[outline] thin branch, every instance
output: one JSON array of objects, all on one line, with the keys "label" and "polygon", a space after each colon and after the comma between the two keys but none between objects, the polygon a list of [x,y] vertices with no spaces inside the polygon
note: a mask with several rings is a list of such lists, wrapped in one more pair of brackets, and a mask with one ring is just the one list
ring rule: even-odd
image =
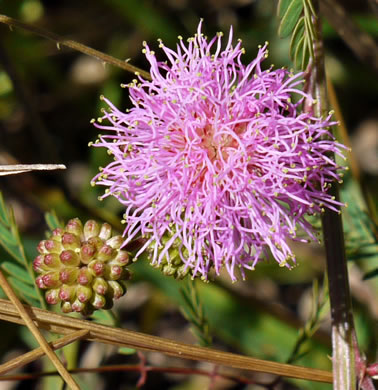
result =
[{"label": "thin branch", "polygon": [[149,73],[125,61],[120,60],[112,56],[106,54],[75,41],[63,38],[56,34],[36,26],[28,24],[1,14],[0,15],[0,23],[6,24],[11,27],[18,27],[47,39],[54,41],[57,45],[58,49],[62,46],[68,47],[74,50],[98,59],[104,62],[120,68],[134,74],[138,74],[149,81],[151,77]]},{"label": "thin branch", "polygon": [[22,173],[39,170],[45,171],[46,170],[51,170],[66,169],[66,166],[62,164],[17,164],[13,165],[9,164],[10,165],[0,165],[0,176],[8,175],[12,175]]},{"label": "thin branch", "polygon": [[[40,347],[33,350],[15,358],[10,360],[5,363],[0,365],[0,376],[14,369],[19,368],[34,361],[41,357],[45,354],[44,350]],[[61,348],[71,343],[80,339],[90,332],[87,330],[79,330],[71,333],[61,338],[50,343],[49,342],[51,349],[56,350]]]},{"label": "thin branch", "polygon": [[15,309],[20,317],[32,333],[44,351],[56,368],[62,377],[70,387],[71,389],[76,390],[80,390],[79,386],[68,372],[51,348],[43,336],[38,328],[34,323],[24,306],[23,306],[19,300],[11,287],[8,283],[2,272],[0,270],[0,284],[5,293],[13,303]]},{"label": "thin branch", "polygon": [[[273,362],[202,347],[182,343],[167,339],[127,330],[102,325],[87,321],[61,315],[26,305],[25,308],[38,327],[60,334],[66,334],[74,330],[87,329],[90,333],[84,337],[87,340],[142,350],[159,352],[176,357],[199,361],[204,361],[225,366],[246,370],[262,372],[294,378],[330,383],[332,382],[332,374],[327,371]],[[0,299],[0,319],[19,324],[25,324],[16,309],[6,300]]]}]

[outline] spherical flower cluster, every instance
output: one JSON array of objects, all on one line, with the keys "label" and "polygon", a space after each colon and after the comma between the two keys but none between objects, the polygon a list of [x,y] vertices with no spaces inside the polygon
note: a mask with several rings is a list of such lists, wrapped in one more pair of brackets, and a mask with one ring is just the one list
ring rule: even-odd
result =
[{"label": "spherical flower cluster", "polygon": [[125,267],[130,262],[128,253],[120,248],[124,240],[120,235],[112,236],[112,230],[110,225],[106,223],[101,225],[91,219],[83,226],[80,219],[76,218],[69,221],[64,229],[60,228],[53,230],[50,239],[41,241],[37,247],[39,254],[35,259],[33,263],[34,270],[40,274],[36,279],[36,283],[39,288],[47,290],[45,295],[47,303],[54,304],[61,302],[62,311],[67,313],[73,311],[88,315],[97,309],[106,309],[112,307],[114,299],[121,297],[126,291],[123,281],[127,280],[131,275]]},{"label": "spherical flower cluster", "polygon": [[94,178],[93,183],[108,187],[104,196],[115,196],[125,207],[125,244],[141,235],[146,241],[139,254],[147,250],[153,265],[167,264],[173,274],[199,276],[206,279],[211,268],[217,274],[225,267],[234,281],[237,277],[236,268],[244,275],[244,269],[254,269],[256,263],[270,255],[282,266],[290,267],[296,260],[287,242],[288,238],[297,239],[297,228],[301,227],[314,239],[311,227],[304,218],[306,214],[320,213],[325,207],[337,211],[340,205],[327,191],[334,180],[340,180],[339,168],[328,153],[333,152],[339,155],[344,147],[336,142],[327,128],[335,124],[330,117],[317,118],[308,113],[300,113],[299,106],[305,97],[310,103],[312,98],[302,91],[303,73],[294,74],[285,69],[262,70],[261,64],[268,54],[267,45],[260,47],[256,58],[248,65],[242,65],[241,57],[244,52],[240,41],[233,47],[231,30],[226,47],[222,49],[222,33],[209,41],[201,32],[201,22],[196,35],[185,43],[180,36],[175,52],[159,42],[168,60],[160,63],[146,43],[143,50],[150,65],[151,82],[140,77],[128,86],[133,107],[124,113],[103,97],[109,108],[95,125],[106,134],[100,135],[94,146],[105,147],[115,159]]}]

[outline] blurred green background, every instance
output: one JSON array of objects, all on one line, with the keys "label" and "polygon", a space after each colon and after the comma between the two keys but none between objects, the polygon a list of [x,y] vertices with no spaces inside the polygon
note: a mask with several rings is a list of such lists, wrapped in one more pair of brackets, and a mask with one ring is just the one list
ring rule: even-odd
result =
[{"label": "blurred green background", "polygon": [[[11,31],[6,25],[0,25],[0,164],[29,163],[64,163],[68,169],[64,172],[26,174],[0,178],[0,189],[13,209],[31,259],[36,255],[35,244],[43,237],[45,229],[44,212],[54,209],[63,221],[73,217],[105,219],[121,229],[119,222],[122,209],[115,200],[97,201],[102,189],[90,187],[90,180],[109,159],[105,151],[88,147],[88,142],[96,139],[97,131],[90,123],[91,118],[100,116],[101,103],[98,97],[103,94],[119,107],[126,109],[129,105],[127,91],[120,88],[120,84],[130,82],[134,75],[63,47],[59,50],[53,42],[16,28]],[[141,52],[144,39],[159,54],[157,38],[162,38],[167,46],[175,47],[178,34],[186,38],[195,33],[200,17],[204,18],[203,32],[210,37],[221,30],[227,35],[230,25],[234,27],[234,37],[242,39],[246,50],[245,63],[254,58],[259,44],[270,41],[270,56],[265,65],[293,67],[289,55],[289,40],[277,38],[276,0],[84,0],[78,1],[0,0],[0,13],[38,26],[87,45],[147,70],[147,62]],[[217,283],[197,284],[213,336],[215,347],[261,358],[284,362],[289,357],[298,335],[298,329],[310,316],[312,282],[318,278],[322,286],[325,262],[322,246],[293,244],[298,254],[299,266],[290,272],[271,263],[261,264],[245,281],[232,284],[223,275]],[[362,170],[362,184],[372,200],[377,194],[378,156],[378,114],[377,105],[378,79],[371,66],[360,62],[326,21],[323,30],[327,57],[327,71],[334,85],[357,159]],[[343,199],[349,202],[349,211],[345,214],[351,282],[359,339],[369,358],[374,362],[377,348],[378,289],[376,279],[364,281],[362,276],[376,267],[376,241],[358,183],[347,176],[343,189]],[[129,285],[129,291],[117,304],[115,309],[120,318],[120,326],[192,343],[196,342],[180,309],[182,298],[179,291],[181,283],[164,276],[141,261],[131,267],[136,277]],[[316,368],[330,369],[330,322],[326,313],[318,332],[300,350],[309,352],[294,363]],[[97,345],[86,344],[71,353],[78,366],[97,366],[102,364],[135,362],[137,357],[118,354],[117,350]],[[0,321],[0,361],[5,361],[16,353],[30,349],[34,342],[25,330]],[[191,376],[155,374],[149,376],[144,389],[206,389],[210,379]],[[79,376],[83,389],[134,389],[139,376],[122,373],[109,375],[92,374]],[[359,26],[376,39],[378,35],[378,21],[367,1],[349,1],[342,2]],[[0,383],[0,389],[56,388],[58,382],[50,381]],[[209,367],[156,354],[147,354],[148,363],[159,366],[178,365]],[[276,389],[331,389],[330,385],[298,381],[282,381]],[[243,389],[230,382],[218,380],[212,389]],[[26,369],[32,372],[47,368],[37,361]],[[247,374],[261,382],[273,380],[272,376]],[[8,256],[2,252],[0,262]],[[262,388],[251,384],[248,389]]]}]

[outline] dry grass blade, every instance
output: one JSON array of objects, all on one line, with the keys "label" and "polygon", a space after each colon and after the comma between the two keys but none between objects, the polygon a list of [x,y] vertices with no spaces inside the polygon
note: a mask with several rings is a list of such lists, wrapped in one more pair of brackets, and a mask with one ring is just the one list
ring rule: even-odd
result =
[{"label": "dry grass blade", "polygon": [[[33,350],[15,358],[8,361],[0,366],[0,376],[12,370],[23,366],[41,357],[45,354],[42,348],[40,347]],[[52,349],[55,350],[59,349],[85,336],[89,332],[86,330],[79,330],[72,333],[59,339],[49,343]]]},{"label": "dry grass blade", "polygon": [[66,166],[62,164],[17,164],[13,165],[9,164],[10,165],[0,165],[0,176],[8,175],[12,175],[22,173],[28,172],[36,170],[51,170],[66,169]]},{"label": "dry grass blade", "polygon": [[[249,357],[202,347],[190,345],[158,337],[118,328],[114,328],[87,321],[60,315],[55,313],[25,305],[26,310],[39,327],[55,333],[64,334],[70,333],[74,330],[85,329],[89,330],[89,334],[83,338],[93,341],[120,346],[124,346],[136,349],[159,352],[176,357],[200,361],[204,361],[229,367],[253,371],[263,372],[288,377],[330,383],[332,382],[332,374],[326,371],[279,363],[257,359]],[[23,324],[23,321],[11,303],[0,298],[0,319],[19,324]]]},{"label": "dry grass blade", "polygon": [[25,323],[36,339],[45,353],[49,358],[54,365],[57,370],[72,390],[80,390],[80,388],[59,359],[53,351],[43,336],[38,328],[34,323],[24,306],[21,303],[14,292],[1,271],[0,272],[0,284],[2,288],[6,294],[12,302],[16,311]]}]

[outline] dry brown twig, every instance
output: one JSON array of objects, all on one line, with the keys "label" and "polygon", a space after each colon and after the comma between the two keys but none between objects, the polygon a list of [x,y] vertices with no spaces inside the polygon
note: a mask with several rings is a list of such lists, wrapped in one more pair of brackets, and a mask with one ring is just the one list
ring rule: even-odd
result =
[{"label": "dry brown twig", "polygon": [[16,311],[18,315],[26,325],[29,329],[40,345],[44,352],[49,358],[54,365],[61,376],[72,390],[80,390],[80,388],[59,359],[53,351],[43,336],[40,331],[31,318],[28,312],[19,300],[13,290],[9,284],[1,271],[0,272],[0,285],[13,304],[13,307]]},{"label": "dry brown twig", "polygon": [[[90,332],[82,338],[87,340],[142,350],[160,352],[171,356],[193,360],[210,362],[216,364],[245,370],[263,372],[288,377],[330,383],[332,382],[332,374],[327,371],[273,362],[197,346],[190,345],[159,337],[118,328],[114,328],[96,323],[61,315],[26,305],[25,309],[38,327],[59,334],[69,334],[74,331],[86,329]],[[0,319],[19,324],[25,323],[13,305],[8,301],[0,299]]]},{"label": "dry brown twig", "polygon": [[8,175],[12,175],[22,173],[33,171],[40,171],[53,170],[66,169],[66,166],[62,164],[17,164],[13,165],[9,164],[10,165],[0,165],[0,176]]}]

